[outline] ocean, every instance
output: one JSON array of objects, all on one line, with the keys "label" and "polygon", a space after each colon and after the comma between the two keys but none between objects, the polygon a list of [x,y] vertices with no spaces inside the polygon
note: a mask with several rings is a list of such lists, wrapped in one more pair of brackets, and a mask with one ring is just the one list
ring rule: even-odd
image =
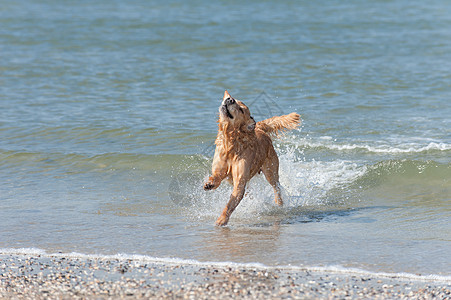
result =
[{"label": "ocean", "polygon": [[[109,1],[3,0],[0,6],[0,253],[55,253],[106,256],[118,255],[146,257],[159,261],[182,261],[335,269],[380,273],[442,276],[451,277],[451,1],[210,1]],[[248,105],[256,121],[295,111],[301,115],[302,127],[273,141],[280,160],[280,174],[285,207],[275,207],[271,188],[261,175],[250,180],[246,195],[224,229],[213,225],[228,200],[232,188],[224,182],[218,190],[206,192],[201,187],[209,174],[217,129],[218,108],[225,90]]]}]

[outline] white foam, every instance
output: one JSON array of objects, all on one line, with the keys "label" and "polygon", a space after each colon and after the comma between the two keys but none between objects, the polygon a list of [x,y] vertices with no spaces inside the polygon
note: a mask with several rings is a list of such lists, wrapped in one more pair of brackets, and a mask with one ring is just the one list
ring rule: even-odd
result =
[{"label": "white foam", "polygon": [[330,191],[334,189],[343,189],[348,185],[364,174],[367,170],[367,166],[358,164],[352,161],[340,160],[328,162],[324,161],[296,161],[288,155],[281,155],[280,160],[280,179],[281,183],[288,191],[291,196],[291,201],[287,205],[293,207],[301,205],[316,205],[327,204],[327,196]]},{"label": "white foam", "polygon": [[47,253],[45,250],[33,248],[19,248],[21,249],[8,248],[0,249],[0,255],[19,255],[32,256],[81,259],[86,260],[90,259],[101,260],[121,260],[119,261],[129,260],[137,262],[143,262],[168,265],[188,265],[200,267],[222,267],[245,268],[264,270],[307,271],[323,273],[330,273],[348,275],[353,275],[384,278],[393,278],[420,281],[442,282],[451,283],[451,276],[442,275],[436,274],[420,275],[402,272],[398,273],[382,272],[374,272],[356,268],[349,268],[341,266],[328,266],[324,267],[308,266],[294,266],[290,265],[274,266],[269,266],[259,263],[247,263],[225,262],[206,261],[204,262],[191,259],[173,258],[162,258],[145,255],[119,253],[114,255],[90,254],[86,254],[74,252],[68,253]]},{"label": "white foam", "polygon": [[[336,201],[329,193],[334,189],[341,189],[345,192],[347,186],[361,176],[367,171],[367,166],[344,160],[328,162],[322,161],[300,161],[294,153],[281,153],[279,157],[280,165],[279,172],[284,204],[282,209],[287,210],[304,206],[318,206],[331,204],[330,201]],[[192,186],[203,186],[201,177],[196,184],[189,180],[178,180],[179,187],[176,197],[183,198],[186,203],[196,203],[196,205],[186,205],[183,209],[186,216],[194,216],[199,219],[213,219],[218,217],[230,197],[233,187],[227,182],[223,182],[218,189],[211,191],[205,191],[198,189],[193,189]],[[234,215],[234,218],[255,220],[256,216],[281,209],[274,204],[274,191],[262,174],[256,176],[247,184],[245,195]]]},{"label": "white foam", "polygon": [[0,254],[9,254],[28,255],[46,255],[46,251],[41,249],[35,248],[0,248]]},{"label": "white foam", "polygon": [[305,147],[314,148],[324,148],[337,151],[344,151],[361,150],[373,153],[398,154],[417,153],[431,151],[447,151],[451,150],[451,144],[440,142],[430,142],[427,144],[410,143],[408,142],[394,146],[387,144],[374,145],[364,144],[340,144],[334,141],[329,137],[319,137],[320,143],[311,139],[302,139],[294,141],[295,146],[301,148]]},{"label": "white foam", "polygon": [[[374,277],[391,278],[396,278],[412,280],[419,281],[430,281],[447,282],[451,282],[451,276],[447,276],[435,274],[421,275],[403,272],[396,273],[382,272],[374,272],[361,269],[357,268],[348,268],[340,266],[330,266],[326,267],[311,267],[305,268],[312,271],[323,272],[327,272],[342,274],[350,274],[354,275]],[[298,267],[294,267],[295,271]]]},{"label": "white foam", "polygon": [[[325,161],[306,161],[294,151],[286,150],[279,153],[280,166],[279,171],[284,206],[282,209],[287,210],[304,206],[318,206],[331,204],[331,201],[337,201],[338,194],[351,195],[346,187],[368,171],[366,165],[347,160]],[[187,174],[186,179],[183,175],[177,182],[177,193],[173,195],[176,199],[188,204],[183,207],[184,215],[201,219],[214,219],[218,217],[228,200],[232,191],[232,186],[225,180],[218,189],[211,191],[204,191],[200,189],[193,189],[192,186],[201,186],[209,171],[205,170],[204,178],[190,179],[191,174]],[[281,210],[274,203],[274,191],[262,174],[256,176],[246,185],[246,193],[237,210],[234,213],[233,218],[255,220],[256,216],[273,212],[275,210]],[[331,197],[331,190],[342,189],[344,193],[334,193]]]}]

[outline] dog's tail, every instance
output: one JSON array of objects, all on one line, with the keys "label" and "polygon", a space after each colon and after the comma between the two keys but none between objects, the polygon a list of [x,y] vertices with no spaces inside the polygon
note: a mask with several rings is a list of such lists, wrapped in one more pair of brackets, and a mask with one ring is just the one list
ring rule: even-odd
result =
[{"label": "dog's tail", "polygon": [[277,136],[281,133],[287,130],[291,130],[297,128],[300,124],[300,115],[294,112],[287,115],[280,116],[276,116],[262,121],[257,122],[256,129],[259,129],[270,135],[274,135]]}]

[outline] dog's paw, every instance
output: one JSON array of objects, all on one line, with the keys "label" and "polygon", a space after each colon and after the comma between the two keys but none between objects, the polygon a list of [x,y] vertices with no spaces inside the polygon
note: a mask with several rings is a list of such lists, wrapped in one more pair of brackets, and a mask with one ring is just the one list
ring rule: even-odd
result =
[{"label": "dog's paw", "polygon": [[229,218],[223,215],[221,215],[216,221],[216,226],[223,226],[227,225]]},{"label": "dog's paw", "polygon": [[276,197],[275,201],[276,205],[279,205],[277,206],[282,207],[283,206],[283,202],[281,198],[280,197]]},{"label": "dog's paw", "polygon": [[214,184],[210,182],[206,182],[203,187],[205,191],[206,190],[210,190],[215,188],[215,185]]}]

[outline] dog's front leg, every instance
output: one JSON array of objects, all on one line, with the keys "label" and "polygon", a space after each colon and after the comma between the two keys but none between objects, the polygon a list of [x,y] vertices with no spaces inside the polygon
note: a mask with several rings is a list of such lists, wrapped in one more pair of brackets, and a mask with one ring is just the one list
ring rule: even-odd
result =
[{"label": "dog's front leg", "polygon": [[228,222],[230,216],[242,199],[244,195],[246,182],[243,180],[237,183],[234,180],[234,188],[229,201],[223,211],[219,218],[217,219],[216,224],[216,225],[221,226],[225,226]]},{"label": "dog's front leg", "polygon": [[233,170],[233,182],[234,186],[230,199],[219,218],[218,218],[215,225],[221,226],[225,226],[228,222],[230,216],[242,199],[244,195],[245,189],[246,184],[249,179],[249,167],[243,162],[237,165]]},{"label": "dog's front leg", "polygon": [[227,175],[227,165],[221,164],[214,164],[212,170],[212,174],[204,184],[203,188],[205,189],[203,190],[209,190],[216,189]]},{"label": "dog's front leg", "polygon": [[220,184],[225,177],[227,177],[228,173],[228,168],[227,159],[221,155],[219,150],[217,149],[216,148],[212,166],[212,174],[204,184],[203,188],[206,190],[216,189]]}]

